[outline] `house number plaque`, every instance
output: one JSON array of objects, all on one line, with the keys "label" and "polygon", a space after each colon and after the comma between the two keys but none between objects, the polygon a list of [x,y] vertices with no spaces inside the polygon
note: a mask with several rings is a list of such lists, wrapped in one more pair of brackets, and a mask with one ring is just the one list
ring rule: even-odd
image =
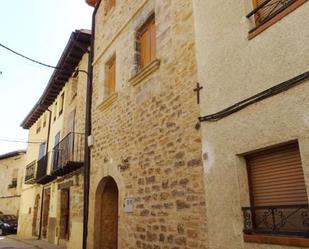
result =
[{"label": "house number plaque", "polygon": [[125,213],[132,213],[134,210],[134,198],[125,198],[124,203],[124,209]]}]

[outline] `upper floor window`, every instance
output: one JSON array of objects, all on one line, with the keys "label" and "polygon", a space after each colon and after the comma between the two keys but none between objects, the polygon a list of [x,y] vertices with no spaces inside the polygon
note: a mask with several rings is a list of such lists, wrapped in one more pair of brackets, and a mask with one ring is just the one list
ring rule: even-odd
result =
[{"label": "upper floor window", "polygon": [[18,176],[17,178],[18,174],[18,169],[15,169],[12,171],[11,182],[8,187],[9,189],[12,188],[16,188],[17,186],[17,182]]},{"label": "upper floor window", "polygon": [[156,59],[156,30],[155,17],[153,14],[141,28],[142,29],[138,30],[138,35],[137,39],[139,44],[139,50],[140,56],[139,60],[140,68],[144,67],[148,64]]},{"label": "upper floor window", "polygon": [[106,80],[107,86],[107,90],[109,96],[115,92],[116,78],[116,57],[115,55],[107,62],[106,66],[107,74],[107,82]]},{"label": "upper floor window", "polygon": [[76,95],[77,97],[77,90],[78,78],[73,78],[71,84],[71,99],[72,101],[75,97]]},{"label": "upper floor window", "polygon": [[36,133],[39,133],[41,130],[41,121],[40,119],[37,123],[36,128]]},{"label": "upper floor window", "polygon": [[59,104],[59,116],[63,113],[64,99],[64,93],[62,93],[60,97]]},{"label": "upper floor window", "polygon": [[43,128],[47,127],[46,126],[47,119],[47,115],[46,112],[43,116]]},{"label": "upper floor window", "polygon": [[54,105],[54,109],[53,113],[54,113],[53,117],[53,121],[56,121],[57,115],[57,103],[56,101]]},{"label": "upper floor window", "polygon": [[116,4],[116,0],[106,0],[105,7],[105,13],[107,14],[114,8]]},{"label": "upper floor window", "polygon": [[252,38],[273,24],[278,21],[291,12],[307,1],[308,0],[253,0],[253,10],[247,15],[247,19],[253,17],[256,24],[254,28],[249,31],[249,38]]},{"label": "upper floor window", "polygon": [[309,214],[308,200],[305,181],[298,142],[287,144],[268,149],[258,152],[246,156],[250,193],[251,207],[243,208],[245,225],[245,233],[252,234],[294,235],[303,236],[307,233],[309,235],[306,226],[306,218]]}]

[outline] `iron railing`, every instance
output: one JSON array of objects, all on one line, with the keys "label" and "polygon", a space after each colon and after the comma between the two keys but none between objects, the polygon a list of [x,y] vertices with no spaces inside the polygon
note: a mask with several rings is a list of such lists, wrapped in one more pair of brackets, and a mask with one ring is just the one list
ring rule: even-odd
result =
[{"label": "iron railing", "polygon": [[80,133],[72,133],[74,132],[70,133],[65,137],[55,146],[53,150],[52,171],[53,174],[60,175],[56,172],[62,171],[61,170],[69,167],[73,170],[75,166],[77,166],[83,163],[84,159],[84,134]]},{"label": "iron railing", "polygon": [[309,237],[309,208],[308,204],[303,204],[299,205],[272,206],[258,207],[246,207],[242,208],[243,212],[244,222],[244,234],[261,234],[284,235],[292,235],[296,236]]},{"label": "iron railing", "polygon": [[36,179],[35,175],[36,167],[36,161],[34,161],[32,162],[26,166],[25,179],[25,183],[28,183],[35,180]]},{"label": "iron railing", "polygon": [[284,10],[299,0],[266,0],[263,2],[248,14],[246,17],[249,18],[253,16],[255,17],[256,25],[256,27],[249,31],[250,33],[254,31],[259,27],[264,24]]}]

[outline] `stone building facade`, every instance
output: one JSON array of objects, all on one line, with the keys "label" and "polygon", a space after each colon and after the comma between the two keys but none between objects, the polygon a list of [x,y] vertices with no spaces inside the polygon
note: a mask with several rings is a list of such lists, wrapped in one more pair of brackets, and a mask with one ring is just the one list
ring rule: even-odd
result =
[{"label": "stone building facade", "polygon": [[36,143],[30,143],[27,150],[24,182],[21,200],[21,208],[18,231],[18,235],[22,238],[36,236],[55,244],[65,245],[66,248],[77,249],[82,247],[83,207],[83,176],[85,115],[86,89],[88,57],[88,51],[90,43],[90,31],[84,30],[77,30],[72,33],[54,72],[51,77],[46,88],[38,102],[27,116],[22,123],[22,127],[29,130],[29,141],[36,141]]},{"label": "stone building facade", "polygon": [[21,188],[23,180],[22,178],[23,174],[23,167],[25,163],[25,155],[26,151],[22,150],[18,150],[20,151],[15,151],[1,155],[0,156],[0,213],[16,215],[18,216],[19,212],[20,200],[21,192]]},{"label": "stone building facade", "polygon": [[[299,201],[298,196],[307,199],[309,180],[309,114],[308,110],[309,98],[308,62],[309,50],[308,40],[309,36],[309,1],[271,1],[247,17],[245,16],[257,7],[254,3],[263,1],[194,0],[195,33],[197,41],[196,50],[198,65],[198,80],[203,88],[201,92],[201,120],[203,160],[204,167],[209,249],[246,249],[305,248],[309,245],[306,233],[306,220],[308,201]],[[287,160],[282,157],[293,150],[298,152],[290,159],[295,162],[287,165]],[[266,173],[257,175],[253,170],[262,170],[262,164]],[[294,165],[300,169],[296,176],[292,172]],[[262,208],[260,203],[266,203],[270,207]],[[280,178],[285,180],[283,185],[278,185]],[[286,174],[279,169],[286,166]],[[286,207],[288,202],[296,207]],[[272,217],[276,219],[274,229]],[[266,165],[267,159],[273,163]],[[270,199],[266,199],[267,195],[267,189]],[[265,218],[260,218],[262,212]]]},{"label": "stone building facade", "polygon": [[[93,145],[91,149],[91,167],[88,248],[94,249],[103,248],[112,248],[133,249],[137,248],[164,249],[207,248],[206,210],[202,161],[200,130],[196,129],[199,113],[199,107],[196,102],[196,95],[193,90],[197,79],[193,11],[192,0],[167,1],[163,0],[124,0],[120,1],[101,1],[96,16],[94,59],[94,73],[92,103],[92,131]],[[96,0],[88,2],[94,4]]]}]

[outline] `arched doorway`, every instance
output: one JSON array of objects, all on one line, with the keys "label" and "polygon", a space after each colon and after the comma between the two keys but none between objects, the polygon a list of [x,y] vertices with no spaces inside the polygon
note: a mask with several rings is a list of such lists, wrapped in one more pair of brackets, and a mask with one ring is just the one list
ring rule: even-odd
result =
[{"label": "arched doorway", "polygon": [[119,196],[117,184],[112,177],[106,177],[101,180],[96,192],[95,223],[95,248],[100,249],[117,249],[118,247],[117,238],[118,240],[118,200]]},{"label": "arched doorway", "polygon": [[35,200],[33,211],[32,229],[32,235],[34,236],[38,236],[38,215],[40,199],[40,196],[41,195],[37,194]]}]

